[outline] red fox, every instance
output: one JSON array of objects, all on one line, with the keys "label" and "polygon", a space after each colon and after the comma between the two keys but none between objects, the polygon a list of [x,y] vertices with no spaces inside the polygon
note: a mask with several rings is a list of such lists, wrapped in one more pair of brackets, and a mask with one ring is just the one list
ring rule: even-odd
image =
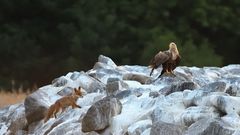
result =
[{"label": "red fox", "polygon": [[47,112],[47,114],[44,120],[44,123],[50,119],[54,114],[55,119],[56,118],[56,114],[60,111],[61,108],[61,114],[68,106],[72,106],[72,108],[79,107],[77,108],[81,108],[80,106],[76,104],[77,99],[80,97],[82,97],[81,87],[77,88],[79,89],[75,88],[74,87],[74,92],[69,96],[65,96],[57,100],[54,104],[50,106]]}]

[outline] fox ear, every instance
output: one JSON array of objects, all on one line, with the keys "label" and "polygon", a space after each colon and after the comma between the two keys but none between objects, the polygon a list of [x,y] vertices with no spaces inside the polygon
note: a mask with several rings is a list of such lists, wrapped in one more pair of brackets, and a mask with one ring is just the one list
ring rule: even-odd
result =
[{"label": "fox ear", "polygon": [[74,92],[78,91],[76,90],[78,89],[74,88]]}]

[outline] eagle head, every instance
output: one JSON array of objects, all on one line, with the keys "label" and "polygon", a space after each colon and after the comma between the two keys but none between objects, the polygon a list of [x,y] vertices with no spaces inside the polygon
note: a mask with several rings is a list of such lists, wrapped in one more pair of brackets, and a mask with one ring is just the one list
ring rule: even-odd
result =
[{"label": "eagle head", "polygon": [[169,45],[169,49],[172,50],[177,50],[177,45],[173,42],[172,41]]},{"label": "eagle head", "polygon": [[172,52],[172,53],[174,57],[175,58],[178,54],[179,56],[178,48],[177,50],[177,45],[173,42],[172,41],[169,45],[169,51]]}]

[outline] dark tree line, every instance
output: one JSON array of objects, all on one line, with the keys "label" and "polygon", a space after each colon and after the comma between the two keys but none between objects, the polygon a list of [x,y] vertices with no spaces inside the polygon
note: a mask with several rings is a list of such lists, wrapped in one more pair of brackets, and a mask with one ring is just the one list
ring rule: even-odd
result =
[{"label": "dark tree line", "polygon": [[169,42],[173,41],[177,43],[181,54],[183,58],[181,65],[192,66],[221,66],[233,63],[240,63],[238,58],[240,49],[238,44],[240,40],[240,0],[227,1],[221,0],[188,0],[182,1],[172,0],[170,1],[158,0],[85,0],[0,0],[0,58],[1,62],[0,71],[0,87],[5,88],[11,88],[11,80],[16,80],[17,84],[21,84],[25,87],[30,87],[36,82],[39,86],[50,83],[52,79],[70,71],[91,69],[99,54],[103,54],[112,57],[117,64],[136,64],[147,65],[152,56],[160,50],[167,49]]}]

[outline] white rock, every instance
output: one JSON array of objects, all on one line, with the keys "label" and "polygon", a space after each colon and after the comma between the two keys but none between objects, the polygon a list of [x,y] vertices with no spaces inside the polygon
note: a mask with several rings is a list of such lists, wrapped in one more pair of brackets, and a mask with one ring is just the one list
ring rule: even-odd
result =
[{"label": "white rock", "polygon": [[145,130],[141,135],[150,135],[151,129],[152,128],[149,128]]},{"label": "white rock", "polygon": [[141,135],[142,132],[149,128],[150,128],[151,124],[152,126],[152,121],[149,119],[145,120],[142,120],[135,123],[131,125],[128,129],[128,135]]}]

